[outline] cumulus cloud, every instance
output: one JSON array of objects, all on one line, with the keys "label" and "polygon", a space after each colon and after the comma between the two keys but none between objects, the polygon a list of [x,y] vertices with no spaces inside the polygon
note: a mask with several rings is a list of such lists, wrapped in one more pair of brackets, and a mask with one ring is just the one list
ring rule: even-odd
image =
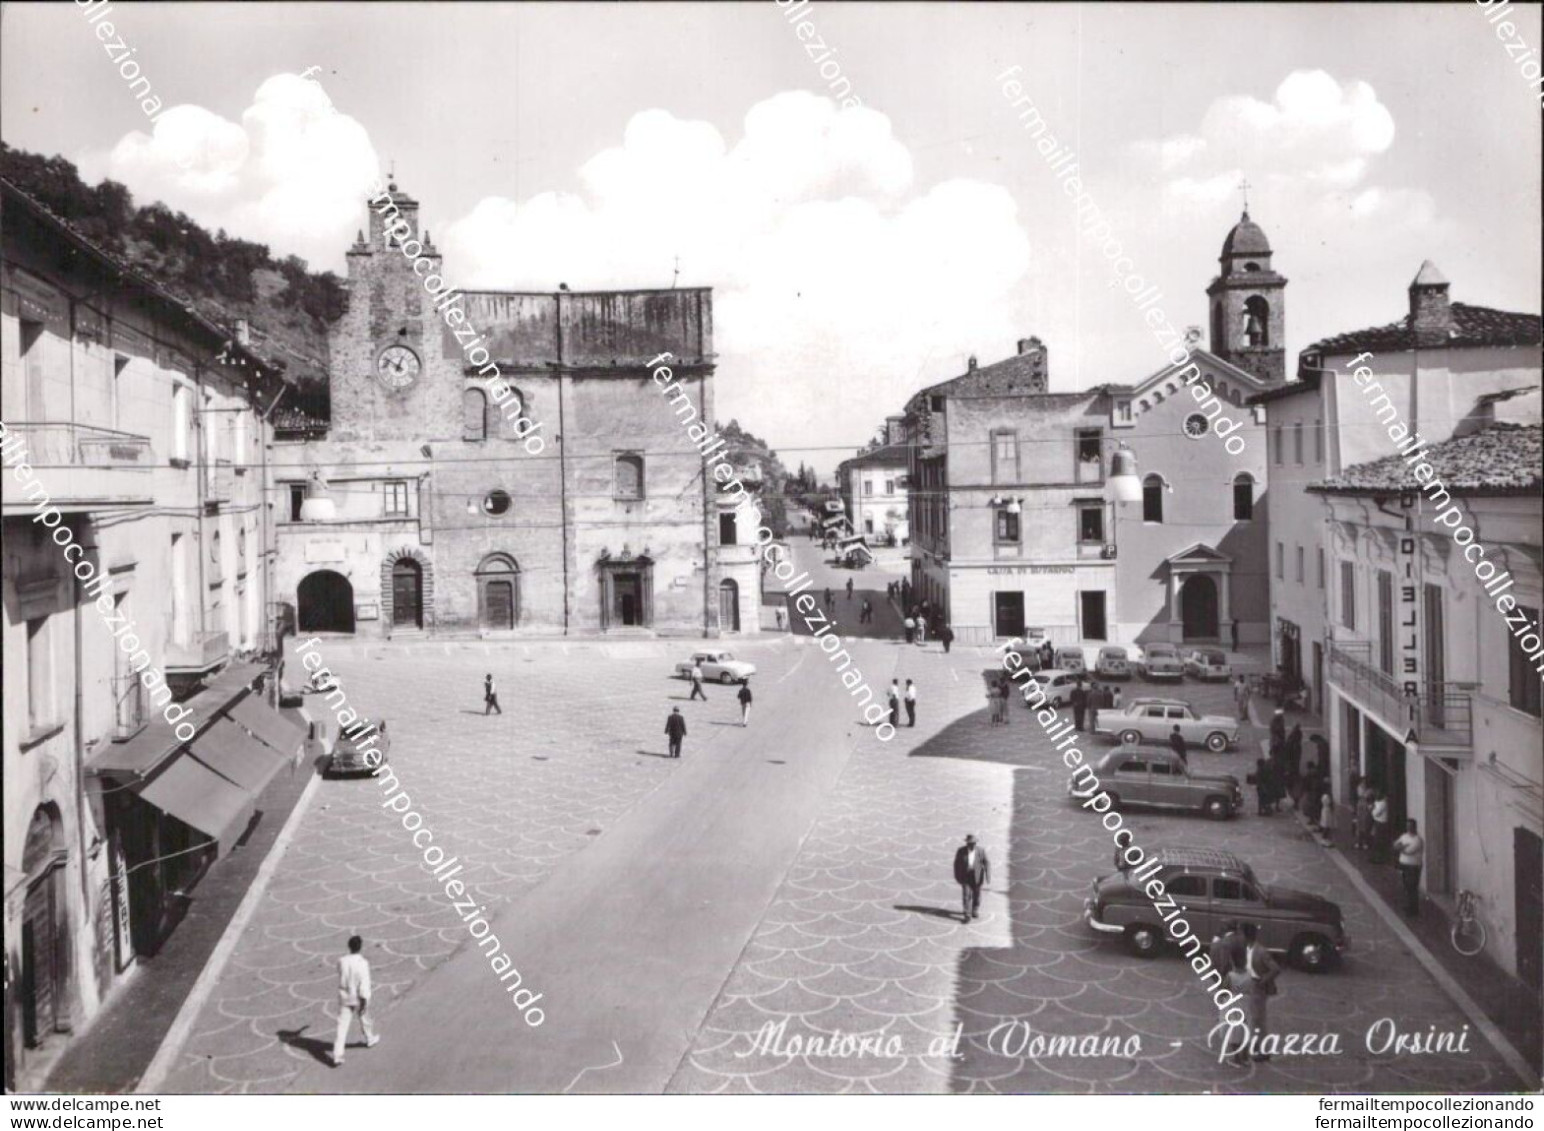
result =
[{"label": "cumulus cloud", "polygon": [[263,82],[238,124],[196,105],[175,105],[161,114],[149,133],[129,132],[110,152],[83,154],[80,163],[87,177],[109,176],[127,185],[139,201],[158,200],[185,212],[205,226],[273,245],[278,254],[298,253],[314,264],[335,264],[359,223],[359,200],[376,180],[380,163],[363,125],[335,109],[320,84],[293,74],[277,74]]},{"label": "cumulus cloud", "polygon": [[[861,442],[914,391],[924,361],[1011,343],[1017,332],[1012,294],[1029,269],[1029,246],[1012,197],[1003,187],[959,178],[923,188],[914,184],[913,161],[884,114],[800,92],[781,93],[752,107],[732,144],[707,122],[685,121],[657,108],[634,115],[617,145],[594,156],[580,168],[581,193],[542,193],[522,201],[487,197],[444,234],[450,272],[471,287],[553,289],[560,280],[576,289],[669,286],[679,256],[682,284],[714,287],[719,414],[742,417],[779,443],[848,446]],[[814,455],[827,468],[849,452]]]}]

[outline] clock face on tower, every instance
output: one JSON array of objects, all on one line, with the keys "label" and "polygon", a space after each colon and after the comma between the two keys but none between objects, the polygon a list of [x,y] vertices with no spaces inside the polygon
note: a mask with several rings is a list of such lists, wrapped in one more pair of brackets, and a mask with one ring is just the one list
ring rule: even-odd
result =
[{"label": "clock face on tower", "polygon": [[406,389],[415,382],[420,372],[421,364],[417,355],[407,346],[395,344],[383,349],[377,360],[377,377],[388,389],[397,390]]}]

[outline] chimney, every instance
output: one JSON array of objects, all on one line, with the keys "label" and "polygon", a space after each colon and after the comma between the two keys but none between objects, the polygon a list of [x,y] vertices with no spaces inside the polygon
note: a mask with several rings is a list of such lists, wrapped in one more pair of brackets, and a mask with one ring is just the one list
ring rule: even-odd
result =
[{"label": "chimney", "polygon": [[1446,339],[1455,326],[1449,301],[1449,283],[1431,261],[1426,260],[1409,288],[1410,326],[1418,340],[1434,337]]},{"label": "chimney", "polygon": [[245,347],[251,345],[250,326],[249,321],[245,318],[237,318],[234,325],[235,337],[236,342]]},{"label": "chimney", "polygon": [[1034,351],[1041,343],[1038,337],[1033,337],[1017,340],[1017,354],[1022,355]]},{"label": "chimney", "polygon": [[975,355],[970,355],[968,359],[968,372],[974,372],[977,368],[977,359]]}]

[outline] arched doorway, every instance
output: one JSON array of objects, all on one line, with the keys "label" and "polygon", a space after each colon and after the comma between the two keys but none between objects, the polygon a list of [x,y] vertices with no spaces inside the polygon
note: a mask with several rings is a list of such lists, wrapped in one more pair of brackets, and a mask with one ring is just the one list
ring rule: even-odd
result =
[{"label": "arched doorway", "polygon": [[732,579],[725,579],[720,582],[719,593],[719,623],[721,631],[741,631],[738,583]]},{"label": "arched doorway", "polygon": [[17,988],[20,1001],[23,1042],[27,1048],[39,1048],[59,1027],[60,1020],[68,1014],[68,936],[60,877],[68,855],[63,843],[61,822],[52,806],[44,805],[35,810],[28,828],[23,850],[22,869],[27,878],[21,929],[21,970]]},{"label": "arched doorway", "polygon": [[1185,581],[1181,594],[1181,609],[1184,640],[1216,640],[1219,636],[1219,604],[1217,584],[1209,574],[1193,574]]},{"label": "arched doorway", "polygon": [[520,616],[519,599],[519,565],[513,558],[503,554],[494,554],[483,559],[476,572],[479,600],[479,622],[482,629],[496,631],[513,629],[518,624]]},{"label": "arched doorway", "polygon": [[392,623],[394,628],[422,628],[423,591],[423,571],[418,562],[410,558],[400,558],[392,565]]},{"label": "arched doorway", "polygon": [[306,576],[300,583],[297,590],[299,631],[353,633],[355,629],[353,592],[351,584],[343,575],[331,570],[318,570]]}]

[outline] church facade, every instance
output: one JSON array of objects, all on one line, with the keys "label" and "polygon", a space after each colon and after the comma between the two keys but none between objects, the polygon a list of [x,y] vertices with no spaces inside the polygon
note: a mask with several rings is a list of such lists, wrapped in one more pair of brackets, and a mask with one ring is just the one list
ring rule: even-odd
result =
[{"label": "church facade", "polygon": [[[385,637],[425,632],[478,634],[651,632],[701,635],[759,625],[759,580],[719,564],[718,487],[670,399],[660,396],[649,365],[665,353],[699,420],[713,421],[712,295],[707,289],[531,293],[429,291],[423,279],[441,274],[442,258],[418,223],[418,203],[392,185],[369,211],[369,229],[348,253],[349,306],[330,337],[330,421],[326,435],[276,443],[277,594],[292,605],[297,629]],[[402,254],[402,223],[423,255]]]}]

